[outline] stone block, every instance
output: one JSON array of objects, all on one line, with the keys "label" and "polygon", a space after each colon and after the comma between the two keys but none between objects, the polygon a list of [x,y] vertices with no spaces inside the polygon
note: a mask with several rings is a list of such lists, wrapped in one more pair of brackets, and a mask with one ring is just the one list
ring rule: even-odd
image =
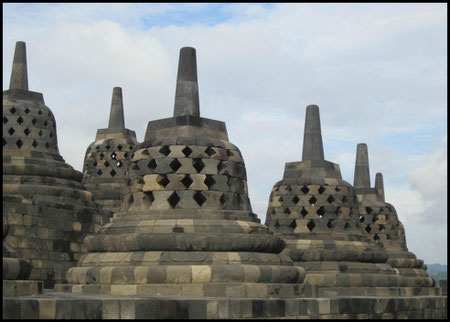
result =
[{"label": "stone block", "polygon": [[135,313],[135,300],[120,300],[120,319],[134,319],[136,318]]},{"label": "stone block", "polygon": [[192,282],[195,283],[207,283],[211,281],[211,267],[208,265],[193,265],[191,266],[192,272]]},{"label": "stone block", "polygon": [[111,294],[116,295],[120,295],[124,296],[129,295],[136,295],[137,293],[137,285],[111,285]]},{"label": "stone block", "polygon": [[206,314],[206,319],[217,319],[218,317],[218,301],[216,300],[209,300],[207,301]]}]

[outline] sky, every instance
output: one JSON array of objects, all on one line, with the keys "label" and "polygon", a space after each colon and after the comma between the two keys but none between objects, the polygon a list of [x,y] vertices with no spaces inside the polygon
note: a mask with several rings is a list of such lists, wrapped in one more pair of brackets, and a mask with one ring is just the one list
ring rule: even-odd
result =
[{"label": "sky", "polygon": [[3,3],[3,90],[8,90],[15,42],[26,41],[29,89],[41,93],[56,118],[59,150],[65,161],[81,172],[86,148],[94,141],[97,129],[107,128],[113,87],[122,87],[126,128],[136,131],[138,141],[142,143],[148,121],[173,116],[177,66],[180,47],[196,47],[201,117],[225,121],[230,141],[239,147],[246,163],[249,194],[253,210],[264,224],[271,188],[282,178],[285,162],[301,161],[306,105],[319,105],[325,159],[339,164],[343,179],[352,185],[357,143],[368,144],[371,185],[378,171],[384,176],[386,202],[393,204],[405,228],[408,248],[427,264],[447,264],[447,3],[302,4],[298,3],[269,4],[217,3]]}]

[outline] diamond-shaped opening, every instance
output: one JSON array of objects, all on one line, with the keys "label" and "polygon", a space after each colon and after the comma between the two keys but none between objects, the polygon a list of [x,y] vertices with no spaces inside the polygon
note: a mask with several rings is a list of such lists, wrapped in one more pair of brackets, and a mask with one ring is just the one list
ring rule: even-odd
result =
[{"label": "diamond-shaped opening", "polygon": [[359,218],[359,220],[362,224],[364,222],[365,218],[364,216],[360,215]]},{"label": "diamond-shaped opening", "polygon": [[284,200],[284,199],[281,195],[279,198],[279,202],[283,202]]},{"label": "diamond-shaped opening", "polygon": [[38,134],[40,138],[43,134],[42,130],[41,129]]},{"label": "diamond-shaped opening", "polygon": [[335,198],[331,195],[327,198],[327,202],[331,204],[331,203],[335,201]]},{"label": "diamond-shaped opening", "polygon": [[290,208],[285,208],[284,212],[287,216],[288,215],[292,212],[288,209]]},{"label": "diamond-shaped opening", "polygon": [[100,146],[97,145],[95,148],[97,150],[99,150]]},{"label": "diamond-shaped opening", "polygon": [[330,219],[329,221],[328,219],[327,226],[329,229],[333,229],[335,226],[334,219]]},{"label": "diamond-shaped opening", "polygon": [[154,170],[155,168],[156,170],[157,164],[156,162],[155,159],[151,159],[147,165],[147,167]]},{"label": "diamond-shaped opening", "polygon": [[335,189],[336,193],[337,192],[341,191],[340,187],[338,186],[336,186]]},{"label": "diamond-shaped opening", "polygon": [[373,211],[372,208],[368,207],[366,207],[366,211],[368,215],[369,214]]},{"label": "diamond-shaped opening", "polygon": [[347,196],[343,196],[342,201],[343,203],[347,202]]},{"label": "diamond-shaped opening", "polygon": [[102,175],[102,171],[100,169],[97,171],[97,175]]},{"label": "diamond-shaped opening", "polygon": [[121,166],[122,168],[122,163],[123,162],[119,161],[116,163],[116,167],[120,168]]},{"label": "diamond-shaped opening", "polygon": [[28,114],[30,111],[28,107],[25,109],[25,113]]},{"label": "diamond-shaped opening", "polygon": [[186,188],[190,188],[189,187],[193,182],[193,181],[189,174],[186,174],[184,178],[181,181],[181,182]]},{"label": "diamond-shaped opening", "polygon": [[205,165],[202,160],[203,159],[198,158],[197,159],[193,159],[193,166],[199,174],[203,169],[204,169]]},{"label": "diamond-shaped opening", "polygon": [[176,192],[174,191],[168,199],[169,204],[173,207],[171,208],[175,208],[178,203],[180,199],[180,198]]},{"label": "diamond-shaped opening", "polygon": [[124,154],[124,158],[127,158],[128,156],[128,152],[125,152]]},{"label": "diamond-shaped opening", "polygon": [[[115,152],[114,151],[111,155],[112,160],[113,159],[116,159],[117,156]],[[109,147],[106,148],[109,149]]]},{"label": "diamond-shaped opening", "polygon": [[20,116],[17,120],[17,122],[20,126],[21,125],[23,124],[23,120]]},{"label": "diamond-shaped opening", "polygon": [[106,166],[104,167],[108,167],[110,165],[108,161],[105,161],[104,165]]},{"label": "diamond-shaped opening", "polygon": [[31,121],[34,126],[37,122],[37,121],[34,117],[32,121]]},{"label": "diamond-shaped opening", "polygon": [[303,186],[300,190],[305,194],[307,194],[310,190],[307,186]]},{"label": "diamond-shaped opening", "polygon": [[145,193],[144,191],[144,195],[145,195],[147,200],[149,200],[152,204],[154,200],[155,199],[152,191],[146,191]]},{"label": "diamond-shaped opening", "polygon": [[220,200],[219,200],[222,206],[223,206],[226,201],[226,198],[225,193],[223,193],[220,198]]},{"label": "diamond-shaped opening", "polygon": [[338,216],[341,210],[341,207],[336,207],[336,209],[334,213],[337,217]]},{"label": "diamond-shaped opening", "polygon": [[35,149],[38,145],[38,144],[35,139],[32,144],[32,145]]},{"label": "diamond-shaped opening", "polygon": [[289,186],[285,186],[285,190],[291,192],[289,191],[293,191],[292,190],[291,186],[287,185]]},{"label": "diamond-shaped opening", "polygon": [[5,125],[8,121],[8,120],[5,115],[3,118],[3,122]]},{"label": "diamond-shaped opening", "polygon": [[296,196],[294,196],[292,200],[293,203],[296,204],[301,200]]},{"label": "diamond-shaped opening", "polygon": [[301,214],[304,218],[308,213],[308,211],[303,207],[300,213],[301,213]]},{"label": "diamond-shaped opening", "polygon": [[385,230],[385,226],[381,224],[379,226],[379,231],[381,232]]},{"label": "diamond-shaped opening", "polygon": [[158,151],[162,154],[166,156],[170,154],[171,151],[168,146],[164,146]]},{"label": "diamond-shaped opening", "polygon": [[326,189],[322,186],[320,186],[318,190],[319,194],[323,194],[321,193],[325,192]]},{"label": "diamond-shaped opening", "polygon": [[231,150],[227,149],[226,152],[227,157],[233,156],[234,154]]},{"label": "diamond-shaped opening", "polygon": [[116,174],[116,172],[113,168],[110,172],[110,174],[113,178]]},{"label": "diamond-shaped opening", "polygon": [[50,146],[48,142],[46,142],[45,146],[48,150]]},{"label": "diamond-shaped opening", "polygon": [[17,111],[15,107],[12,107],[10,110],[11,113],[13,114]]},{"label": "diamond-shaped opening", "polygon": [[17,144],[18,148],[22,148],[20,147],[24,144],[23,143],[19,138],[16,142],[16,146]]},{"label": "diamond-shaped opening", "polygon": [[15,133],[15,130],[12,128],[11,127],[8,131],[9,134],[12,135]]},{"label": "diamond-shaped opening", "polygon": [[374,223],[378,220],[378,216],[374,215],[372,218],[372,222]]},{"label": "diamond-shaped opening", "polygon": [[47,128],[48,122],[46,119],[44,122],[44,126],[46,126]]},{"label": "diamond-shaped opening", "polygon": [[158,184],[159,184],[164,187],[166,187],[169,183],[170,182],[167,177],[166,175],[161,175],[161,177],[157,179]]},{"label": "diamond-shaped opening", "polygon": [[52,138],[53,137],[53,133],[51,132],[50,131],[49,137]]},{"label": "diamond-shaped opening", "polygon": [[219,174],[226,166],[224,165],[226,164],[224,164],[221,162],[220,161],[217,167],[218,171]]},{"label": "diamond-shaped opening", "polygon": [[175,172],[183,165],[177,160],[179,159],[174,159],[169,165],[174,172]]},{"label": "diamond-shaped opening", "polygon": [[308,200],[310,201],[308,201],[310,205],[314,206],[317,201],[317,199],[313,196]]},{"label": "diamond-shaped opening", "polygon": [[183,148],[182,152],[187,158],[193,151],[193,150],[187,146],[184,148]]},{"label": "diamond-shaped opening", "polygon": [[275,228],[279,228],[280,226],[279,222],[278,221],[277,219],[274,225]]},{"label": "diamond-shaped opening", "polygon": [[297,226],[296,221],[296,220],[293,220],[289,225],[289,227],[293,229],[294,231]]},{"label": "diamond-shaped opening", "polygon": [[365,229],[367,233],[370,233],[371,229],[372,230],[370,226],[371,225],[367,225]]},{"label": "diamond-shaped opening", "polygon": [[3,138],[3,145],[4,147],[7,143],[8,142],[4,139],[6,138]]},{"label": "diamond-shaped opening", "polygon": [[94,161],[92,165],[94,167],[98,166],[97,165],[97,161]]},{"label": "diamond-shaped opening", "polygon": [[40,115],[42,115],[43,114],[41,110],[39,110],[38,113]]},{"label": "diamond-shaped opening", "polygon": [[120,152],[121,151],[123,147],[120,145],[118,145],[117,148]]},{"label": "diamond-shaped opening", "polygon": [[199,191],[195,193],[193,197],[196,202],[197,202],[199,206],[203,206],[202,205],[206,200],[206,199],[200,191]]},{"label": "diamond-shaped opening", "polygon": [[100,159],[103,159],[104,158],[104,154],[101,152],[99,155]]},{"label": "diamond-shaped opening", "polygon": [[386,238],[387,240],[391,240],[391,238],[389,234],[386,234]]},{"label": "diamond-shaped opening", "polygon": [[111,148],[109,144],[105,146],[106,150],[109,150]]},{"label": "diamond-shaped opening", "polygon": [[378,234],[376,232],[375,235],[373,237],[374,240],[376,241],[380,240],[380,238]]},{"label": "diamond-shaped opening", "polygon": [[216,182],[212,175],[206,175],[206,177],[204,181],[204,183],[208,186],[209,190]]},{"label": "diamond-shaped opening", "polygon": [[307,225],[307,228],[310,230],[308,231],[312,231],[315,227],[316,226],[313,220],[310,220]]},{"label": "diamond-shaped opening", "polygon": [[345,228],[346,230],[352,227],[351,226],[347,221],[344,226],[344,230]]},{"label": "diamond-shaped opening", "polygon": [[209,155],[210,156],[214,155],[216,152],[215,150],[210,147],[208,147],[205,151],[205,153]]},{"label": "diamond-shaped opening", "polygon": [[321,219],[325,213],[324,207],[320,207],[316,212],[319,216]]}]

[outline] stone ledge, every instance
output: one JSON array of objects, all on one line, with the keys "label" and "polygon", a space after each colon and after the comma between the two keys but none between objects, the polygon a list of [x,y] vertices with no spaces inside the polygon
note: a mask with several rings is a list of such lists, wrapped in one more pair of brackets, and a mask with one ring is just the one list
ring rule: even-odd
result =
[{"label": "stone ledge", "polygon": [[441,296],[393,297],[361,297],[319,298],[273,299],[231,298],[221,297],[191,298],[170,296],[148,297],[81,294],[75,294],[50,291],[44,291],[43,295],[31,297],[4,297],[3,302],[3,318],[19,318],[36,319],[40,318],[57,319],[63,318],[96,319],[127,318],[132,319],[168,319],[175,318],[190,319],[257,318],[261,319],[280,318],[291,319],[295,318],[348,319],[384,318],[447,319],[447,297]]}]

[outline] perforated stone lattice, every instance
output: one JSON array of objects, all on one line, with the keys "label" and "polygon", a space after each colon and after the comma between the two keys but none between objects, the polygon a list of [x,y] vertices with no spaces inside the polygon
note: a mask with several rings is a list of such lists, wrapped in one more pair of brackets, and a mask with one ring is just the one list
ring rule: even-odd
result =
[{"label": "perforated stone lattice", "polygon": [[[184,208],[191,209],[208,208],[230,210],[251,210],[248,195],[245,166],[239,150],[229,142],[221,141],[215,146],[193,145],[160,145],[136,150],[133,154],[130,170],[130,178],[127,183],[129,193],[125,195],[122,210],[167,209],[175,209]],[[150,198],[148,192],[152,192]]]},{"label": "perforated stone lattice", "polygon": [[14,104],[9,101],[5,101],[3,108],[3,148],[11,150],[16,149],[25,149],[53,153],[59,153],[57,144],[56,125],[53,114],[45,105],[33,106],[32,102],[27,103],[29,106],[23,102],[19,104]]},{"label": "perforated stone lattice", "polygon": [[266,221],[275,232],[291,233],[310,232],[329,232],[338,231],[359,232],[360,227],[357,221],[357,210],[355,206],[355,198],[351,196],[351,188],[344,186],[318,185],[302,185],[296,184],[290,185],[282,184],[273,188],[270,198]]}]

